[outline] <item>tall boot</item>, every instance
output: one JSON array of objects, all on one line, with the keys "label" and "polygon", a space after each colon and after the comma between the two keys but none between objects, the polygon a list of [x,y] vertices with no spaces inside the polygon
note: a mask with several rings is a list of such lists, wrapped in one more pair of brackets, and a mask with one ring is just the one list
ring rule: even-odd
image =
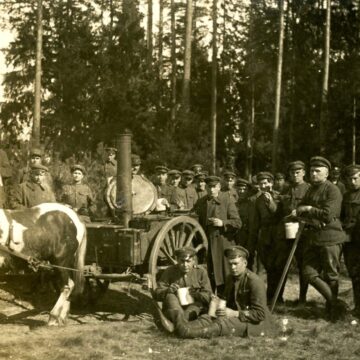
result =
[{"label": "tall boot", "polygon": [[352,279],[353,296],[354,308],[353,312],[355,316],[359,317],[360,315],[360,281],[357,279]]},{"label": "tall boot", "polygon": [[187,322],[182,319],[184,318],[178,317],[176,320],[176,326],[175,330],[177,335],[182,338],[209,338],[219,336],[221,332],[221,327],[217,322],[212,322],[210,318],[201,318],[201,317],[197,320],[191,322]]},{"label": "tall boot", "polygon": [[310,284],[325,298],[328,303],[332,303],[331,302],[333,298],[332,291],[329,285],[324,281],[318,277],[316,277],[309,280]]},{"label": "tall boot", "polygon": [[308,283],[305,278],[301,270],[299,272],[299,304],[305,304],[306,302],[306,297],[308,289]]},{"label": "tall boot", "polygon": [[333,323],[340,319],[344,319],[347,312],[347,304],[343,301],[338,299],[338,294],[339,286],[338,281],[330,281],[329,284],[332,294],[332,298],[330,312],[330,319]]}]

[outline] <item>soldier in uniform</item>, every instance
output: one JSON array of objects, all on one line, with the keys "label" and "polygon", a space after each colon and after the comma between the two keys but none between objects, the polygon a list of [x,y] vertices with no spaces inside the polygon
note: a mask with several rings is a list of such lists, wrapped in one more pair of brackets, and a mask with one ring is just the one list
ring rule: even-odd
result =
[{"label": "soldier in uniform", "polygon": [[[285,226],[284,222],[291,220],[291,215],[303,199],[310,186],[304,179],[305,175],[305,164],[301,161],[293,161],[288,166],[288,170],[290,182],[288,189],[282,194],[279,206],[279,216],[284,219],[279,224],[279,231],[281,235],[278,241],[282,242],[282,249],[281,253],[284,255],[283,260],[283,266],[284,266],[292,248],[293,242],[285,238]],[[299,273],[299,304],[304,304],[306,301],[306,297],[308,286],[303,274],[303,264],[304,242],[300,240],[296,249],[295,256]],[[284,286],[285,288],[285,281]]]},{"label": "soldier in uniform", "polygon": [[316,156],[310,159],[310,172],[311,186],[294,213],[295,215],[306,219],[307,223],[303,233],[305,241],[303,268],[305,278],[326,300],[326,306],[329,317],[333,321],[343,314],[345,310],[344,304],[338,300],[340,258],[343,244],[345,240],[345,234],[342,228],[340,220],[342,197],[339,188],[328,180],[327,180],[331,166],[330,162],[326,159],[320,156]]},{"label": "soldier in uniform", "polygon": [[1,149],[0,150],[0,208],[4,208],[6,203],[6,198],[5,183],[5,179],[7,179],[11,177],[12,173],[12,171],[8,157],[5,151]]},{"label": "soldier in uniform", "polygon": [[232,171],[228,170],[223,173],[224,183],[223,187],[222,188],[222,192],[229,194],[227,195],[233,198],[235,202],[237,202],[239,197],[238,196],[237,190],[235,188],[236,178],[236,174]]},{"label": "soldier in uniform", "polygon": [[43,151],[39,148],[33,147],[30,151],[30,156],[28,164],[26,166],[19,170],[18,177],[18,182],[19,184],[29,180],[30,178],[30,170],[32,165],[38,165],[42,163],[42,161]]},{"label": "soldier in uniform", "polygon": [[15,186],[11,192],[10,197],[9,204],[11,209],[20,209],[32,207],[42,203],[56,202],[55,195],[46,182],[46,174],[48,170],[46,166],[39,164],[32,164],[29,172],[30,179],[22,183]]},{"label": "soldier in uniform", "polygon": [[181,173],[179,170],[173,169],[168,172],[168,180],[170,185],[174,187],[178,187],[181,181]]},{"label": "soldier in uniform", "polygon": [[[167,318],[174,322],[177,314],[181,313],[185,320],[193,320],[197,318],[200,313],[207,311],[212,292],[210,282],[206,270],[196,265],[195,262],[196,253],[194,249],[190,247],[183,247],[175,251],[177,264],[169,267],[162,273],[158,286],[154,291],[155,299],[163,302],[163,312]],[[177,295],[178,288],[189,288],[189,293],[195,301],[191,305],[182,306]]]},{"label": "soldier in uniform", "polygon": [[274,179],[274,187],[273,185],[274,190],[280,193],[281,194],[285,193],[288,190],[289,186],[285,179],[285,175],[282,173],[279,172],[275,174]]},{"label": "soldier in uniform", "polygon": [[64,204],[68,205],[73,209],[79,214],[83,221],[90,222],[90,217],[95,213],[96,207],[94,197],[92,191],[88,185],[83,183],[84,176],[86,175],[86,170],[82,165],[76,164],[71,167],[71,171],[73,179],[73,183],[69,185],[65,185],[62,191],[61,200]]},{"label": "soldier in uniform", "polygon": [[177,335],[182,338],[208,338],[218,336],[233,336],[246,337],[270,335],[274,333],[275,327],[269,310],[266,303],[266,293],[264,284],[260,278],[254,273],[247,269],[247,261],[248,253],[246,249],[240,246],[234,246],[228,249],[225,249],[224,253],[231,272],[226,280],[225,291],[226,308],[216,310],[217,319],[213,320],[209,315],[203,315],[193,322],[185,322],[181,314],[177,314],[176,331]]},{"label": "soldier in uniform", "polygon": [[271,173],[265,171],[257,174],[257,181],[262,194],[256,199],[255,206],[254,226],[251,228],[250,239],[251,252],[257,251],[257,254],[267,273],[267,298],[270,303],[274,295],[283,270],[282,265],[282,259],[281,254],[276,246],[279,244],[278,239],[278,226],[279,218],[277,213],[278,205],[280,198],[279,193],[273,190],[274,177]]},{"label": "soldier in uniform", "polygon": [[195,189],[197,193],[198,199],[202,198],[202,197],[207,195],[206,185],[206,181],[205,180],[207,176],[207,173],[205,172],[201,172],[197,174],[196,174],[194,179]]},{"label": "soldier in uniform", "polygon": [[347,269],[352,282],[354,303],[355,307],[353,311],[354,315],[358,317],[360,316],[360,264],[359,260],[360,248],[360,165],[351,165],[344,169],[349,190],[345,192],[342,205],[342,216],[343,227],[347,235],[347,241],[344,245],[344,258]]},{"label": "soldier in uniform", "polygon": [[105,147],[106,154],[106,158],[104,166],[104,171],[106,179],[108,184],[115,178],[116,178],[117,172],[117,162],[116,157],[117,149],[113,147],[107,147],[106,149]]},{"label": "soldier in uniform", "polygon": [[171,206],[175,209],[187,209],[191,210],[194,206],[198,198],[195,188],[191,185],[193,181],[194,177],[194,173],[190,170],[184,170],[182,173],[181,182],[179,187],[175,187],[170,202]]},{"label": "soldier in uniform", "polygon": [[167,181],[169,169],[165,166],[160,165],[155,167],[156,175],[156,179],[155,184],[154,184],[157,190],[157,194],[158,198],[161,198],[166,199],[166,204],[163,204],[169,206],[170,199],[171,199],[174,188],[171,186],[167,184]]},{"label": "soldier in uniform", "polygon": [[136,175],[140,175],[141,160],[139,155],[135,154],[131,154],[131,158],[132,172],[132,176]]},{"label": "soldier in uniform", "polygon": [[193,170],[195,177],[198,173],[199,174],[203,172],[203,165],[199,164],[194,164],[190,169],[192,172]]},{"label": "soldier in uniform", "polygon": [[223,254],[225,248],[235,244],[236,233],[241,227],[241,221],[234,200],[226,194],[221,192],[220,178],[215,176],[210,176],[206,179],[208,195],[199,199],[195,205],[194,209],[199,217],[199,222],[205,231],[209,241],[208,264],[208,270],[213,286],[220,294],[223,289],[226,276],[228,272]]}]

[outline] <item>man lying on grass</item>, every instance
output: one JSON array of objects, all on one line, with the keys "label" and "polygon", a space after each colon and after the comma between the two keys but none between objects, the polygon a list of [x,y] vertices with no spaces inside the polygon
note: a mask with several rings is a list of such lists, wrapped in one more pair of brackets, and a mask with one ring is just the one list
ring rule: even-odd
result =
[{"label": "man lying on grass", "polygon": [[260,278],[254,273],[247,269],[247,259],[249,254],[247,250],[240,246],[234,246],[225,250],[224,253],[229,265],[231,273],[226,280],[224,293],[226,302],[226,307],[221,309],[217,309],[215,320],[208,315],[202,315],[196,320],[188,323],[181,312],[173,313],[173,317],[175,317],[176,333],[179,337],[186,338],[208,338],[216,336],[225,336],[230,335],[244,337],[248,336],[271,335],[275,329],[267,303],[266,292],[264,284]]},{"label": "man lying on grass", "polygon": [[155,291],[155,300],[163,302],[163,312],[166,317],[175,323],[176,317],[179,313],[185,321],[190,321],[195,319],[202,313],[207,312],[212,292],[209,278],[205,269],[198,267],[195,263],[195,257],[196,253],[194,249],[190,247],[183,247],[175,251],[177,263],[167,268],[161,276],[158,286]]}]

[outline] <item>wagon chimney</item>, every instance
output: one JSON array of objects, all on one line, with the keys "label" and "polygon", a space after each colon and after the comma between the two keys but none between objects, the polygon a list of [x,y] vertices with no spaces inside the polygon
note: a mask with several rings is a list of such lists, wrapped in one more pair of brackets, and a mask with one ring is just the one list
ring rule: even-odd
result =
[{"label": "wagon chimney", "polygon": [[117,173],[116,208],[115,212],[120,224],[121,225],[127,228],[132,217],[132,194],[131,149],[131,141],[132,135],[130,131],[126,130],[123,133],[118,135],[116,140],[117,156]]}]

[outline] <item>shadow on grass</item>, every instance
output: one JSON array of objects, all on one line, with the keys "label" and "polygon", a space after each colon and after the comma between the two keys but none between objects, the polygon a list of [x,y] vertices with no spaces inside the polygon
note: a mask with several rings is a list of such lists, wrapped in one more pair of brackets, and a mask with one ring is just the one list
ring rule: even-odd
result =
[{"label": "shadow on grass", "polygon": [[300,304],[296,301],[287,301],[283,304],[277,305],[274,310],[274,314],[281,316],[286,315],[290,315],[295,317],[308,320],[321,319],[326,319],[326,314],[324,306],[314,301],[310,301],[305,304]]}]

